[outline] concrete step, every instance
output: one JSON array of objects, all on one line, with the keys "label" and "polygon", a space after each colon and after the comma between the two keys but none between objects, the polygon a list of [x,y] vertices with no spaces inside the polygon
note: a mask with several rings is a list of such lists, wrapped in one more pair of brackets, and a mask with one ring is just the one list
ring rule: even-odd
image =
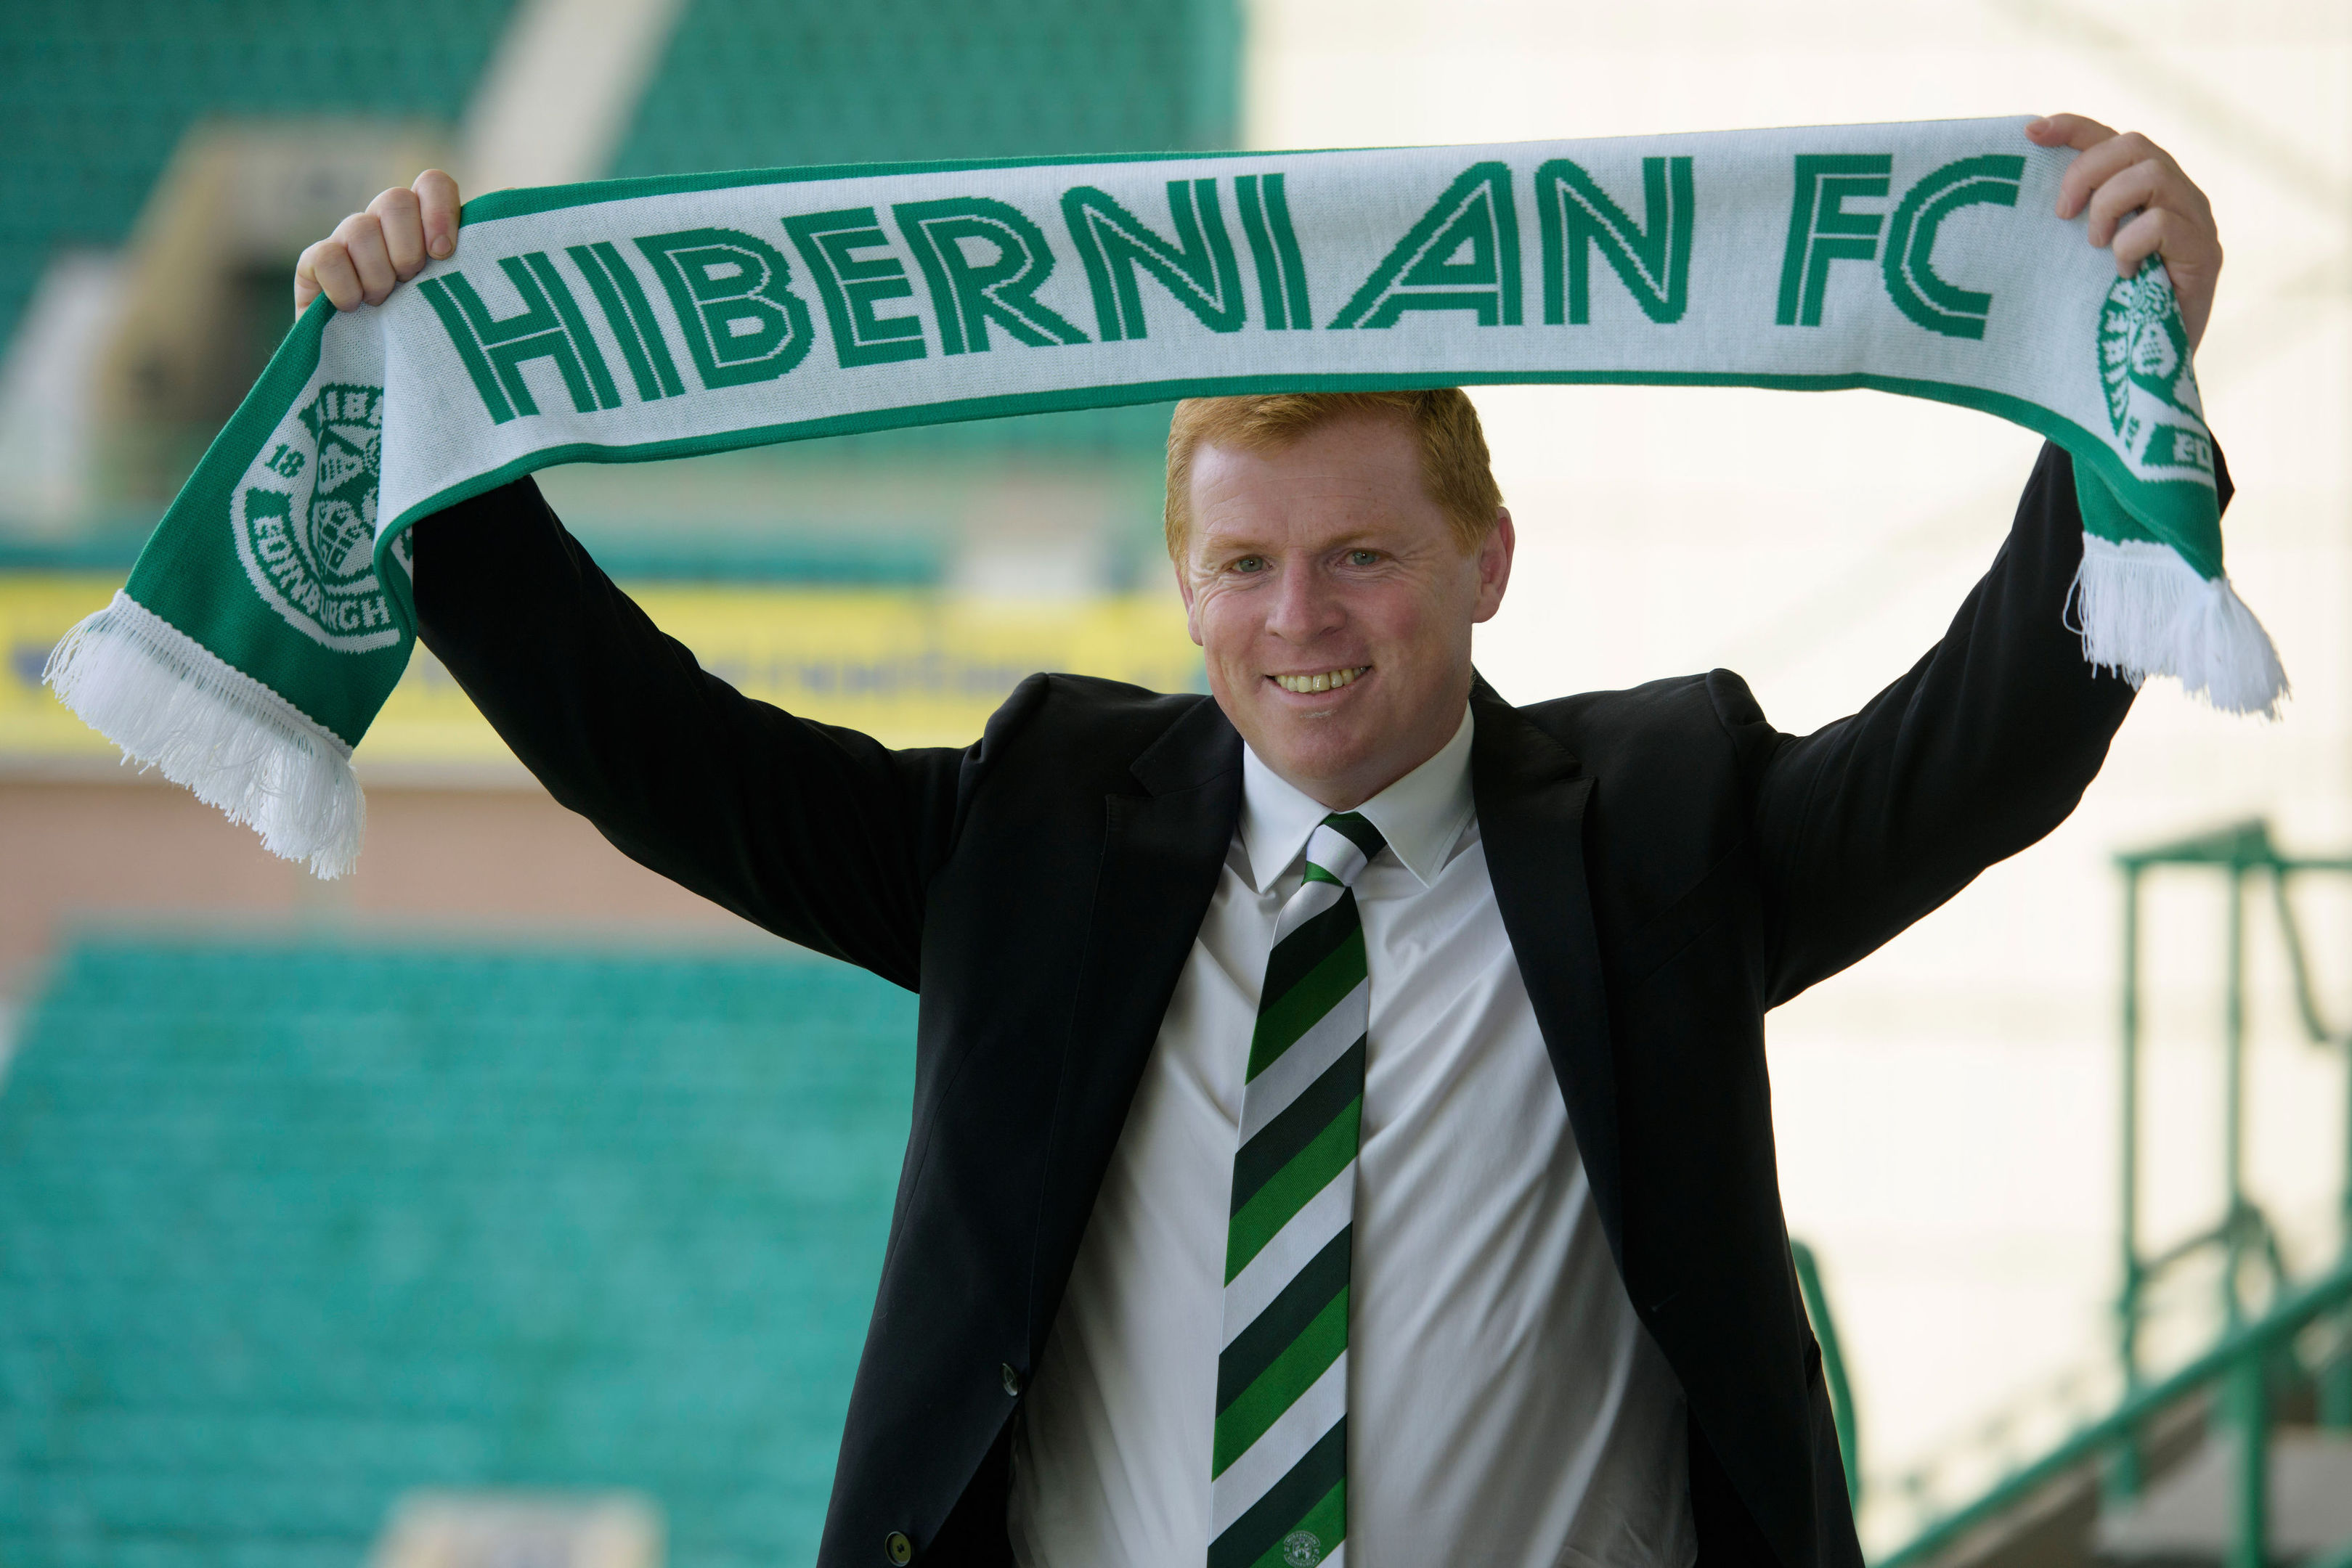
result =
[{"label": "concrete step", "polygon": [[[2163,1563],[2210,1563],[2225,1558],[2233,1545],[2236,1514],[2236,1446],[2226,1431],[2206,1437],[2188,1458],[2153,1484],[2134,1505],[2105,1509],[2094,1533],[2094,1550],[2105,1561],[2148,1568]],[[2352,1435],[2287,1427],[2272,1433],[2269,1478],[2269,1547],[2274,1560],[2294,1560],[2326,1552],[2352,1539]]]}]

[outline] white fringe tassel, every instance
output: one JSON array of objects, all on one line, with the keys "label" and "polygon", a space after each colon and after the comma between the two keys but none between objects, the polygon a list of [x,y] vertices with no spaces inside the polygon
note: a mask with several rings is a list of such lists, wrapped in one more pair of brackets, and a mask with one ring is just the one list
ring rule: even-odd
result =
[{"label": "white fringe tassel", "polygon": [[2223,711],[2274,717],[2291,689],[2270,637],[2224,578],[2208,580],[2167,546],[2147,541],[2114,542],[2085,533],[2083,559],[2069,598],[2088,662],[2116,671],[2137,686],[2151,674],[2175,676],[2187,691]]},{"label": "white fringe tassel", "polygon": [[252,825],[269,852],[307,864],[320,878],[333,879],[354,868],[364,830],[364,801],[345,744],[261,684],[230,665],[120,591],[110,605],[76,625],[50,653],[43,680],[68,708],[121,748],[127,760],[159,771],[238,822]]}]

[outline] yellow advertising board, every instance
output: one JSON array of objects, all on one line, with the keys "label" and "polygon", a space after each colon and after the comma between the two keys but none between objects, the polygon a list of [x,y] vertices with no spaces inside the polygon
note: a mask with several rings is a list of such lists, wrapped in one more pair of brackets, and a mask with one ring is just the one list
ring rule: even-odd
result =
[{"label": "yellow advertising board", "polygon": [[[969,744],[1017,681],[1040,669],[1102,675],[1160,690],[1202,689],[1202,667],[1172,592],[1038,602],[979,600],[923,590],[834,590],[734,584],[640,584],[632,594],[663,629],[693,649],[704,666],[748,694],[812,719],[858,728],[894,747]],[[62,707],[39,682],[48,651],[75,622],[110,601],[120,575],[0,572],[0,646],[7,655],[0,687],[0,764],[111,758],[115,749]],[[465,768],[509,763],[510,755],[442,666],[422,648],[356,754],[362,765]]]}]

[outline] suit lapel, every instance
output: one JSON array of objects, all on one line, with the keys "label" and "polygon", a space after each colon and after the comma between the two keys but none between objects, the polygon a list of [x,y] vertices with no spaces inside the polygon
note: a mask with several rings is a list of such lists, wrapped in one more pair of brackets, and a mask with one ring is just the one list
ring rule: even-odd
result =
[{"label": "suit lapel", "polygon": [[1569,750],[1495,694],[1481,678],[1474,687],[1473,793],[1496,901],[1561,1089],[1604,1228],[1622,1267],[1622,1210],[1617,1105],[1607,1006],[1584,861],[1583,813],[1594,781]]},{"label": "suit lapel", "polygon": [[1167,1009],[1214,892],[1241,810],[1241,740],[1213,702],[1202,700],[1140,755],[1130,769],[1140,789],[1106,795],[1104,841],[1052,1124],[1045,1186],[1046,1227],[1055,1255],[1040,1260],[1050,1290],[1033,1293],[1033,1340],[1042,1345],[1087,1218]]},{"label": "suit lapel", "polygon": [[[1139,789],[1106,796],[1104,845],[1051,1126],[1045,1198],[1050,1254],[1039,1260],[1046,1291],[1033,1294],[1033,1333],[1042,1344],[1098,1186],[1211,897],[1241,811],[1241,739],[1213,702],[1202,701],[1162,735],[1131,767]],[[1474,689],[1473,792],[1496,897],[1559,1083],[1605,1229],[1622,1264],[1622,1208],[1617,1106],[1606,1001],[1584,863],[1583,813],[1593,782],[1572,754],[1478,681]]]}]

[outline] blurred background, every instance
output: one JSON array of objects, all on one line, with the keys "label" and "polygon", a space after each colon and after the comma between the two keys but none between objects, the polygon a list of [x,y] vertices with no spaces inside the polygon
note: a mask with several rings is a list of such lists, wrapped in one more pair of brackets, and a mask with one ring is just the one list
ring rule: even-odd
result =
[{"label": "blurred background", "polygon": [[[131,773],[38,686],[49,646],[120,584],[143,537],[283,333],[293,256],[376,192],[438,162],[467,189],[772,164],[1144,150],[1463,141],[2075,110],[2152,134],[2211,194],[2231,262],[2198,369],[2240,495],[2228,517],[2231,575],[2275,637],[2296,688],[2281,723],[2229,720],[2152,685],[2082,810],[2053,836],[1770,1024],[1783,1191],[1877,1563],[2340,1563],[2352,1526],[2352,1360],[2346,1356],[2352,1105],[2352,10],[2290,0],[1525,3],[1504,0],[417,0],[390,11],[257,0],[10,0],[0,7],[0,1561],[14,1568],[327,1568],[354,1563],[714,1568],[812,1557],[907,1129],[913,998],[867,977],[793,951],[639,870],[545,797],[425,653],[357,756],[373,817],[359,873],[321,885],[181,791]],[[692,461],[542,474],[558,511],[667,627],[746,690],[899,744],[964,744],[1021,675],[1060,667],[1186,689],[1201,679],[1157,543],[1163,407],[911,431]],[[1485,674],[1516,701],[1725,664],[1743,672],[1780,728],[1803,732],[1851,710],[1927,649],[2000,540],[2035,442],[1982,415],[1867,394],[1498,388],[1476,392],[1523,542],[1511,599],[1477,648]]]}]

